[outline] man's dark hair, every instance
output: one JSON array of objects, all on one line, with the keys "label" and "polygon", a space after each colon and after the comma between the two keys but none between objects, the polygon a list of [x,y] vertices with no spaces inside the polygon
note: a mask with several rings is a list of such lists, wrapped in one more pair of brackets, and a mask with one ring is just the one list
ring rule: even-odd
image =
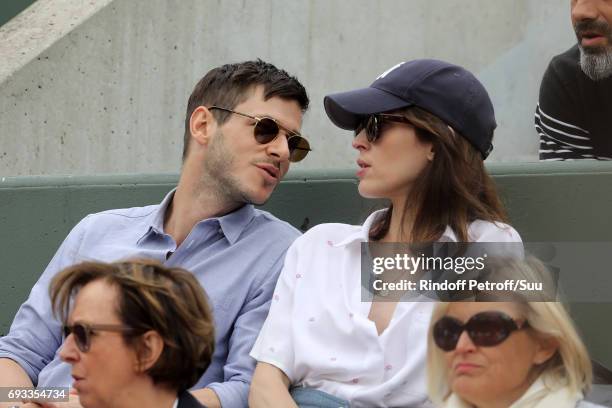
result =
[{"label": "man's dark hair", "polygon": [[[305,88],[295,77],[267,62],[257,59],[258,60],[224,65],[211,70],[198,82],[189,98],[186,114],[183,153],[183,160],[186,158],[189,146],[190,136],[189,122],[192,114],[198,106],[210,106],[214,105],[230,109],[243,102],[249,97],[253,87],[262,85],[264,90],[264,99],[267,100],[273,97],[279,97],[283,99],[296,101],[304,112],[308,109],[309,99]],[[214,110],[212,113],[220,126],[230,117],[228,112]]]}]

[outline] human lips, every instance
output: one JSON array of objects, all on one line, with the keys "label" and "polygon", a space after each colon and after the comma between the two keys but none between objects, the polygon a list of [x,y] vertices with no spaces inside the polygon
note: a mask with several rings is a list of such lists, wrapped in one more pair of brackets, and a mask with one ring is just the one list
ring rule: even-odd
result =
[{"label": "human lips", "polygon": [[84,377],[73,374],[72,373],[72,377],[74,381],[73,384],[73,388],[77,389],[78,391],[79,386],[85,379]]},{"label": "human lips", "polygon": [[612,36],[612,28],[606,23],[598,21],[581,21],[576,24],[575,29],[578,40],[583,47],[592,47],[603,46],[607,43],[609,43]]},{"label": "human lips", "polygon": [[453,366],[453,370],[456,374],[460,374],[469,373],[481,367],[480,365],[473,363],[464,361],[460,361]]},{"label": "human lips", "polygon": [[280,170],[278,166],[270,163],[257,163],[256,166],[257,167],[263,171],[264,173],[268,175],[268,177],[277,181],[280,179],[281,174]]},{"label": "human lips", "polygon": [[365,161],[361,159],[358,159],[357,161],[357,165],[358,165],[360,169],[357,171],[356,176],[360,178],[364,176],[367,171],[371,166]]},{"label": "human lips", "polygon": [[579,34],[580,40],[582,46],[587,47],[599,46],[604,45],[607,41],[607,37],[601,33],[593,32],[584,32]]}]

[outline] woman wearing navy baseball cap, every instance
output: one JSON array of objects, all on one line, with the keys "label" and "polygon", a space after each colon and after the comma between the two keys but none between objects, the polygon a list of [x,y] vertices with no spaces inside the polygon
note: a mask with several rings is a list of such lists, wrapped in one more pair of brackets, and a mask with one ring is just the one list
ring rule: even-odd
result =
[{"label": "woman wearing navy baseball cap", "polygon": [[258,362],[251,387],[250,406],[325,407],[424,406],[427,402],[425,363],[428,325],[433,302],[401,302],[384,300],[385,292],[376,293],[371,301],[361,301],[361,242],[430,243],[440,241],[463,242],[521,242],[519,234],[507,224],[504,210],[491,178],[486,172],[483,161],[491,151],[493,134],[496,126],[492,104],[486,90],[474,76],[463,68],[438,60],[416,60],[396,65],[378,77],[369,87],[325,96],[326,113],[337,127],[355,132],[352,147],[358,151],[359,193],[366,198],[389,199],[390,207],[371,214],[361,226],[325,224],[314,227],[296,241],[289,250],[277,285],[269,314],[251,354]]}]

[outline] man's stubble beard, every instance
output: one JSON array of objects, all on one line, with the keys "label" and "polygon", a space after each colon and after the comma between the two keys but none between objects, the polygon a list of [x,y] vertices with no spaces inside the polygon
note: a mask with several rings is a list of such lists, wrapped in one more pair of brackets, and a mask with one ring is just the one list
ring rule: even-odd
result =
[{"label": "man's stubble beard", "polygon": [[225,136],[222,131],[218,129],[211,142],[207,156],[204,163],[204,170],[201,183],[210,189],[219,201],[225,203],[234,203],[263,205],[265,201],[260,203],[253,200],[245,190],[240,181],[233,173],[233,168],[235,161],[235,157],[234,153],[230,151],[225,143]]}]

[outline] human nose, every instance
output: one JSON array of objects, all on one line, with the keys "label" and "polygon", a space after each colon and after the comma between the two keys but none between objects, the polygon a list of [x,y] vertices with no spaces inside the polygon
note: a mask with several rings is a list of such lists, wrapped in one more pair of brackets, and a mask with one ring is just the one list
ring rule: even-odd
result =
[{"label": "human nose", "polygon": [[572,2],[571,12],[572,20],[575,23],[580,21],[589,20],[593,20],[597,19],[599,13],[594,1],[590,0],[576,0]]},{"label": "human nose", "polygon": [[266,148],[268,155],[276,157],[282,162],[286,162],[289,161],[290,154],[288,142],[288,137],[287,137],[281,133],[279,133],[276,138],[267,144]]},{"label": "human nose", "polygon": [[369,149],[370,143],[367,139],[366,132],[367,131],[363,130],[357,134],[354,138],[352,142],[352,147],[355,149],[360,151]]},{"label": "human nose", "polygon": [[74,335],[70,334],[65,339],[60,351],[59,355],[62,360],[63,361],[70,364],[73,364],[78,361],[80,356],[74,340]]},{"label": "human nose", "polygon": [[474,351],[476,347],[475,346],[468,334],[467,331],[463,331],[460,336],[457,343],[455,350],[456,353],[464,353]]}]

